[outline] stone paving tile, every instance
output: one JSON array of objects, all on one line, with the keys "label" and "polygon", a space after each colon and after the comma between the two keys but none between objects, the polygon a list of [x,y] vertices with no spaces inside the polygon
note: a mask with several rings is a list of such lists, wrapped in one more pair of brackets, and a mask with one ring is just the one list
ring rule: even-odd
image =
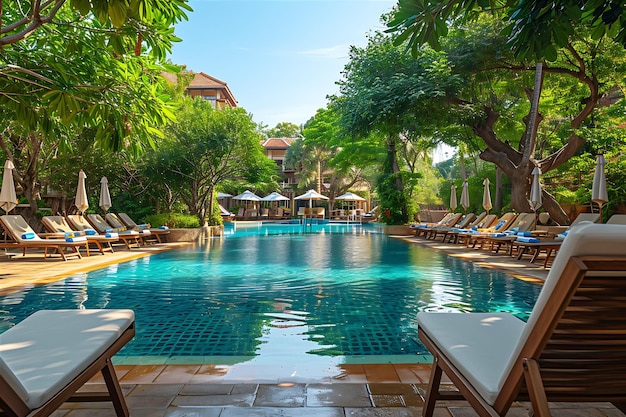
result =
[{"label": "stone paving tile", "polygon": [[253,406],[258,407],[262,406],[267,407],[304,407],[306,399],[306,385],[300,384],[293,385],[260,385]]},{"label": "stone paving tile", "polygon": [[371,395],[371,399],[374,407],[384,408],[382,407],[404,407],[404,403],[403,399],[401,395],[393,394],[395,395]]},{"label": "stone paving tile", "polygon": [[253,408],[225,408],[222,412],[219,417],[345,417],[344,410],[341,408],[326,407],[302,408],[286,408],[264,407],[255,407]]},{"label": "stone paving tile", "polygon": [[416,394],[417,392],[416,388],[413,384],[383,383],[372,383],[368,384],[370,394]]},{"label": "stone paving tile", "polygon": [[348,417],[413,417],[421,415],[421,408],[419,411],[406,408],[345,408],[345,416]]},{"label": "stone paving tile", "polygon": [[255,394],[230,394],[226,395],[180,395],[176,397],[172,403],[173,406],[180,407],[196,407],[219,406],[224,407],[228,406],[245,407],[251,407],[255,398]]},{"label": "stone paving tile", "polygon": [[167,396],[178,395],[183,387],[183,384],[141,384],[136,386],[127,394],[127,398],[131,396]]},{"label": "stone paving tile", "polygon": [[307,407],[371,407],[372,405],[370,397],[365,384],[310,384],[307,389]]},{"label": "stone paving tile", "polygon": [[[222,412],[222,408],[172,408],[167,410],[163,417],[219,417]],[[140,417],[142,416],[137,416],[133,413],[131,413],[131,417]]]}]

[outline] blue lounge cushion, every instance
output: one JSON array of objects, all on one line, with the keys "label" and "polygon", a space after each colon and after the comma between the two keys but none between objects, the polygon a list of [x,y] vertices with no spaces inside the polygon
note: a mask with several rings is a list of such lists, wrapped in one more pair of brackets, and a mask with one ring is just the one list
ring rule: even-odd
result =
[{"label": "blue lounge cushion", "polygon": [[496,224],[495,229],[496,230],[498,230],[505,225],[507,221],[506,220],[502,220]]},{"label": "blue lounge cushion", "polygon": [[84,231],[87,236],[92,236],[97,235],[97,234],[96,230],[92,229],[85,229]]},{"label": "blue lounge cushion", "polygon": [[75,236],[73,237],[67,237],[65,238],[66,242],[84,242],[87,240],[86,236]]},{"label": "blue lounge cushion", "polygon": [[106,238],[119,238],[119,237],[118,233],[112,232],[107,232],[105,235]]},{"label": "blue lounge cushion", "polygon": [[536,243],[540,242],[540,239],[531,237],[523,236],[518,236],[517,241],[527,243]]},{"label": "blue lounge cushion", "polygon": [[517,233],[517,236],[523,236],[527,237],[532,236],[532,235],[530,231],[525,231],[527,232],[521,232]]},{"label": "blue lounge cushion", "polygon": [[21,239],[28,240],[35,239],[36,235],[34,232],[27,232],[21,235]]},{"label": "blue lounge cushion", "polygon": [[168,230],[169,228],[168,226],[164,225],[163,225],[159,227],[159,229],[164,230]]}]

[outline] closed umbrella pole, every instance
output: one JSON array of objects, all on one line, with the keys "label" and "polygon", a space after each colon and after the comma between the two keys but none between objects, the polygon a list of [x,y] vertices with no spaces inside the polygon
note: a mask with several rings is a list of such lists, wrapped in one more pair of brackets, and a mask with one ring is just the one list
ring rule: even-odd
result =
[{"label": "closed umbrella pole", "polygon": [[456,188],[455,184],[452,184],[451,188],[450,205],[450,209],[453,213],[456,210],[457,206],[457,201]]},{"label": "closed umbrella pole", "polygon": [[17,204],[17,199],[13,177],[13,173],[14,165],[11,160],[7,159],[4,166],[2,185],[2,187],[0,190],[0,207],[8,214]]},{"label": "closed umbrella pole", "polygon": [[469,196],[468,183],[466,179],[463,184],[463,185],[460,202],[461,206],[466,210],[468,209],[470,205]]},{"label": "closed umbrella pole", "polygon": [[536,212],[542,205],[542,190],[539,178],[542,172],[536,165],[532,172],[533,179],[531,187],[530,200],[530,205],[532,210]]},{"label": "closed umbrella pole", "polygon": [[87,177],[83,170],[80,170],[76,196],[75,199],[75,205],[81,214],[85,212],[89,206],[86,190],[85,181]]},{"label": "closed umbrella pole", "polygon": [[604,156],[601,154],[597,156],[597,157],[592,188],[592,201],[599,205],[601,211],[603,205],[608,202],[608,193],[606,184],[605,169],[606,162]]},{"label": "closed umbrella pole", "polygon": [[101,189],[99,205],[105,214],[111,206],[111,199],[108,186],[108,180],[104,175],[101,179]]},{"label": "closed umbrella pole", "polygon": [[493,208],[492,204],[489,185],[490,185],[490,182],[488,178],[485,178],[483,182],[484,188],[483,197],[483,201],[482,203],[483,207],[487,213]]}]

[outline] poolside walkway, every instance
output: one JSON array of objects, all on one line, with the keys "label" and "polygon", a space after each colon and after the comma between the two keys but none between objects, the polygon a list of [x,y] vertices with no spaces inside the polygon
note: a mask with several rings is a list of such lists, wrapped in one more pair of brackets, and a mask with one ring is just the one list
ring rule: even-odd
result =
[{"label": "poolside walkway", "polygon": [[[115,365],[132,417],[238,417],[242,416],[265,417],[275,416],[334,417],[362,416],[367,417],[403,417],[420,415],[430,373],[430,364],[382,364],[360,365],[342,364],[323,378],[305,380],[295,375],[286,378],[284,370],[250,366],[246,375],[230,373],[231,367],[224,365]],[[178,242],[148,246],[131,250],[117,250],[114,254],[95,255],[78,260],[43,260],[40,253],[0,260],[0,295],[19,290],[20,286],[56,281],[73,274],[82,273],[178,247]],[[403,238],[408,241],[443,251],[482,265],[504,270],[521,278],[543,280],[548,272],[540,266],[483,251],[414,238]],[[558,403],[552,405],[553,416],[571,416],[616,417],[625,415],[607,403],[588,404]],[[112,406],[106,403],[68,403],[55,413],[54,417],[102,417],[115,415]],[[440,401],[434,417],[472,417],[477,415],[465,401]],[[516,403],[507,416],[515,417],[528,416],[528,403]],[[96,378],[87,385],[91,389],[105,389],[101,378]]]}]

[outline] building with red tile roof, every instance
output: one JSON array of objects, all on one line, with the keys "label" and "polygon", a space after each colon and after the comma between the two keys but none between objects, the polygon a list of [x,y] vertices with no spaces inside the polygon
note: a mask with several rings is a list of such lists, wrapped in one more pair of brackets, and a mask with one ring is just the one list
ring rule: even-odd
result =
[{"label": "building with red tile roof", "polygon": [[[181,73],[194,75],[190,83],[186,88],[186,93],[192,97],[200,97],[211,102],[214,108],[221,109],[228,107],[233,108],[237,107],[238,103],[226,82],[222,81],[203,72],[198,72],[189,71]],[[176,84],[178,78],[176,74],[170,73],[164,73],[163,76],[171,82]]]}]

